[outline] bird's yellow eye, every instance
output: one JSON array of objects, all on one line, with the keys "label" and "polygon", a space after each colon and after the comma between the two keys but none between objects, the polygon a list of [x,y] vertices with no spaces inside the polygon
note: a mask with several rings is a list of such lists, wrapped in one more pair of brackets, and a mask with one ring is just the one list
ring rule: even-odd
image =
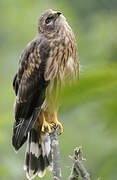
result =
[{"label": "bird's yellow eye", "polygon": [[55,17],[52,13],[51,15],[49,15],[45,21],[46,24],[48,24],[52,21],[53,21]]}]

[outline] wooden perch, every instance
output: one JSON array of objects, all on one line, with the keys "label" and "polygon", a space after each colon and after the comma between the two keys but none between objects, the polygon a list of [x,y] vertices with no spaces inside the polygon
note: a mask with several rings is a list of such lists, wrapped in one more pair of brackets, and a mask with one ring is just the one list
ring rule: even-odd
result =
[{"label": "wooden perch", "polygon": [[78,148],[74,149],[74,156],[70,156],[71,161],[72,159],[73,165],[70,176],[69,175],[68,180],[78,180],[79,178],[83,180],[91,180],[89,174],[86,170],[82,162],[84,159],[82,155],[82,147],[78,147],[80,148],[76,147]]},{"label": "wooden perch", "polygon": [[[82,180],[91,180],[90,177],[89,173],[88,173],[83,164],[82,161],[86,159],[83,158],[82,151],[82,147],[78,147],[74,149],[74,156],[69,156],[73,163],[73,165],[69,178],[68,176],[68,180],[79,180],[79,177]],[[50,136],[51,140],[52,157],[53,161],[53,179],[56,180],[62,180],[61,172],[60,161],[59,143],[58,139],[59,133],[59,127],[54,127],[52,130],[52,132]]]},{"label": "wooden perch", "polygon": [[54,127],[52,130],[52,132],[50,136],[51,140],[52,157],[53,161],[53,179],[56,180],[60,180],[62,179],[61,174],[60,159],[59,144],[58,138],[59,132],[59,127]]}]

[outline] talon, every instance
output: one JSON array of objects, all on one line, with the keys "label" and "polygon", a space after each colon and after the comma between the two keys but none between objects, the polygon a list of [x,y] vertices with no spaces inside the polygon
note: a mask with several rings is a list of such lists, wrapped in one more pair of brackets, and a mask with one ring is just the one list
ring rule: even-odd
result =
[{"label": "talon", "polygon": [[42,111],[42,118],[43,122],[41,130],[43,133],[48,132],[50,134],[52,131],[52,129],[55,125],[57,127],[58,125],[59,129],[59,130],[60,135],[63,131],[63,128],[61,123],[57,120],[57,116],[56,111],[53,115],[53,117],[51,121],[49,122],[48,123],[45,119],[44,113]]},{"label": "talon", "polygon": [[60,130],[60,134],[64,133],[63,132],[63,127],[61,123],[59,121],[58,124]]},{"label": "talon", "polygon": [[53,118],[54,119],[50,122],[56,125],[54,126],[59,126],[60,134],[63,132],[63,127],[61,123],[57,120],[57,115],[58,114],[54,113]]},{"label": "talon", "polygon": [[52,126],[53,128],[52,124],[48,123],[45,119],[44,113],[42,113],[43,123],[41,131],[44,133],[44,132],[48,132],[50,135],[51,132]]}]

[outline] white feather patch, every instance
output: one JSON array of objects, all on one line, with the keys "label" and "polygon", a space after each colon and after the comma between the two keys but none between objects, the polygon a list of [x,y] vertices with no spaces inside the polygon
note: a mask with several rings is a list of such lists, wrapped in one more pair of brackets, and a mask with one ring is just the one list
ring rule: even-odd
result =
[{"label": "white feather patch", "polygon": [[41,178],[45,175],[46,171],[45,169],[44,171],[40,171],[38,172],[38,176]]},{"label": "white feather patch", "polygon": [[30,148],[30,152],[38,158],[39,156],[39,150],[38,143],[31,142]]},{"label": "white feather patch", "polygon": [[24,170],[26,171],[27,170],[27,166],[26,162],[27,154],[29,154],[30,150],[29,143],[29,134],[28,132],[28,137],[26,149],[24,162]]},{"label": "white feather patch", "polygon": [[38,173],[34,174],[33,175],[34,171],[32,170],[31,169],[29,173],[26,173],[26,176],[28,180],[30,180],[34,179],[37,174]]},{"label": "white feather patch", "polygon": [[52,164],[50,165],[46,168],[50,171],[54,170],[53,169],[53,165]]},{"label": "white feather patch", "polygon": [[47,139],[49,140],[45,142],[45,152],[47,156],[48,156],[50,152],[50,147],[51,149],[50,144],[50,139]]},{"label": "white feather patch", "polygon": [[42,140],[42,144],[43,156],[46,155],[48,156],[50,152],[50,147],[51,149],[50,145],[51,141],[50,143],[50,138],[48,134],[41,136]]},{"label": "white feather patch", "polygon": [[42,154],[44,158],[45,155],[45,148],[44,143],[43,141],[41,145],[42,147]]}]

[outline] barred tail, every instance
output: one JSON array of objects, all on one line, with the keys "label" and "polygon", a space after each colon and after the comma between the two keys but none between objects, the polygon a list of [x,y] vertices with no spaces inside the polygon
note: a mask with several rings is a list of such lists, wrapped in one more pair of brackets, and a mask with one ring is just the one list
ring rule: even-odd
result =
[{"label": "barred tail", "polygon": [[38,134],[35,129],[33,129],[29,132],[28,137],[26,151],[25,155],[24,168],[25,172],[26,170],[26,175],[29,180],[33,179],[38,173],[39,178],[40,177],[43,177],[45,175],[46,169],[47,167],[50,170],[52,170],[52,164],[51,147],[50,136],[47,134],[41,135],[39,139],[39,137]]}]

